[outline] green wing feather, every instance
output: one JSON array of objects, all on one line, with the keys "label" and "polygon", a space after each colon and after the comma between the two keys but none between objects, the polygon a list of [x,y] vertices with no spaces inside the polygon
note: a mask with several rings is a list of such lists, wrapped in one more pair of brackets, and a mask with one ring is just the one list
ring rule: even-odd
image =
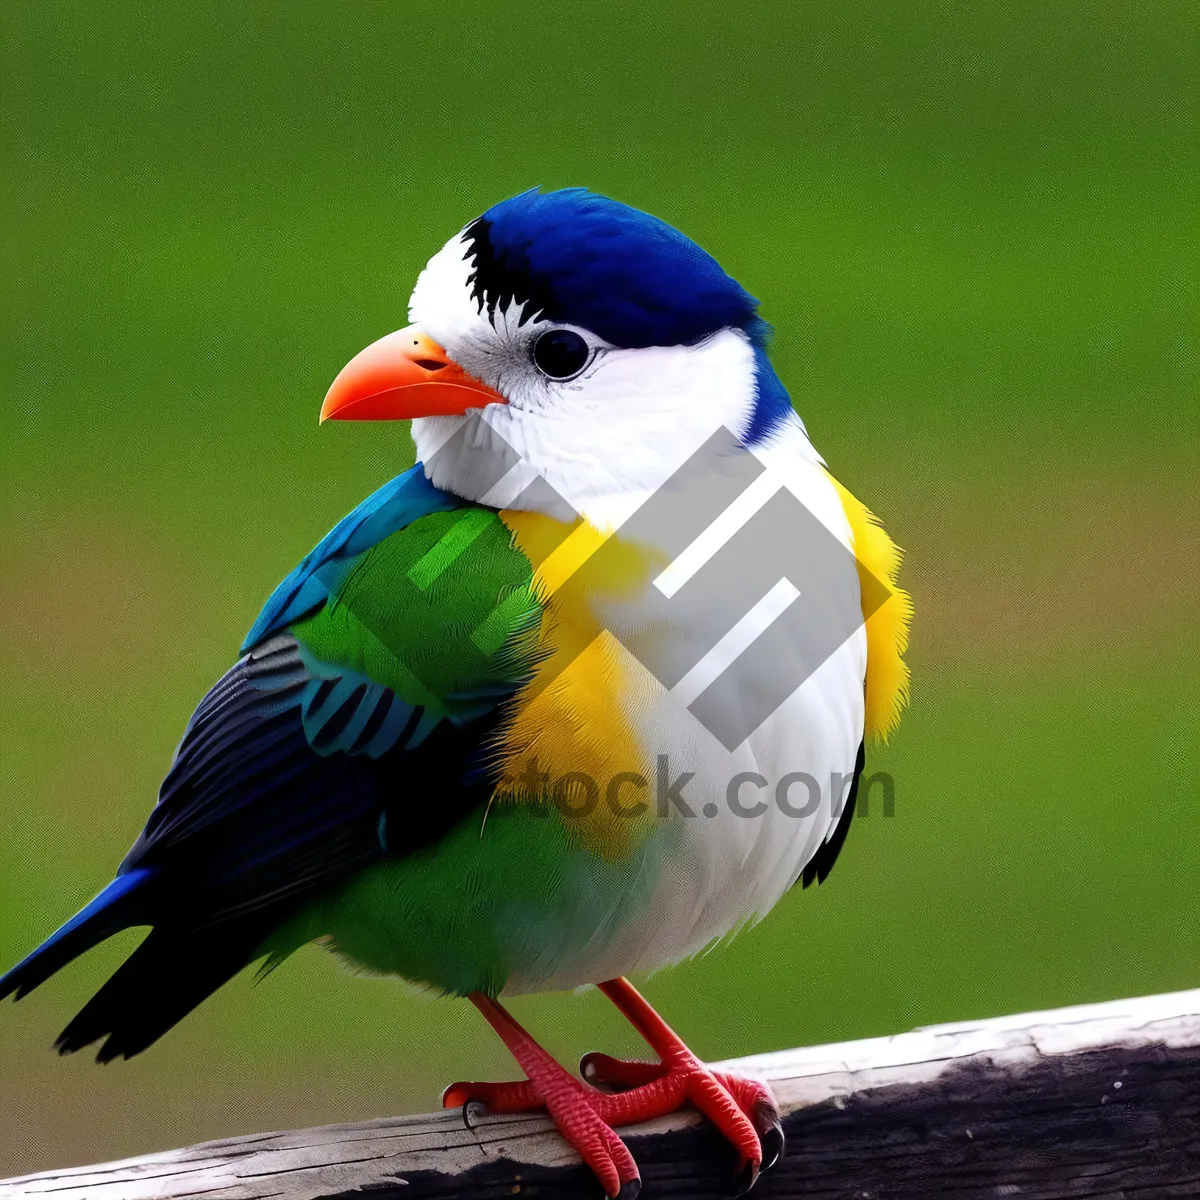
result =
[{"label": "green wing feather", "polygon": [[530,563],[512,544],[510,533],[492,509],[462,508],[424,516],[357,556],[342,574],[324,606],[289,627],[316,679],[346,672],[388,689],[409,708],[424,710],[412,744],[418,743],[440,720],[473,720],[515,690],[534,668],[541,607],[534,593]]}]

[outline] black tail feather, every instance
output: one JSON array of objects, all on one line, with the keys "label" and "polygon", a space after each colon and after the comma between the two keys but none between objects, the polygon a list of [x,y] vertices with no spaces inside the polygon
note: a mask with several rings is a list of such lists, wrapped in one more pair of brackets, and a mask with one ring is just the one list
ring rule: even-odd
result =
[{"label": "black tail feather", "polygon": [[55,1044],[61,1055],[71,1053],[105,1037],[96,1059],[104,1064],[118,1057],[130,1058],[148,1047],[258,955],[265,931],[258,923],[237,922],[196,931],[156,928],[65,1028]]}]

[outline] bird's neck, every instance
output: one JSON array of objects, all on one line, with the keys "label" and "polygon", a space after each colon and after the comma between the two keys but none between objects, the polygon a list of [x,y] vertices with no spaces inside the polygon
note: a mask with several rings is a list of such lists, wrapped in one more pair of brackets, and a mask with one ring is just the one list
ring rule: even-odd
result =
[{"label": "bird's neck", "polygon": [[[820,461],[763,353],[739,330],[726,330],[697,347],[646,348],[629,357],[636,369],[615,377],[604,392],[592,387],[561,406],[530,409],[516,405],[493,405],[461,417],[427,418],[413,422],[413,437],[430,482],[453,494],[500,509],[534,512],[568,522],[580,517],[598,528],[615,528],[682,469],[719,443],[729,453]],[[771,407],[764,420],[763,397]]]}]

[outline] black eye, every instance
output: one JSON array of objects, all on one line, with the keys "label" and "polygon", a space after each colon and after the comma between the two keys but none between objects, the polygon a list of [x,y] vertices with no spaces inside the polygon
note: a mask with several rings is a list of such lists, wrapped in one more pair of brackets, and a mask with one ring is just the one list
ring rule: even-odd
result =
[{"label": "black eye", "polygon": [[552,379],[565,380],[577,375],[587,364],[590,354],[589,346],[582,336],[570,330],[558,329],[542,333],[534,343],[532,355],[534,362],[543,373]]}]

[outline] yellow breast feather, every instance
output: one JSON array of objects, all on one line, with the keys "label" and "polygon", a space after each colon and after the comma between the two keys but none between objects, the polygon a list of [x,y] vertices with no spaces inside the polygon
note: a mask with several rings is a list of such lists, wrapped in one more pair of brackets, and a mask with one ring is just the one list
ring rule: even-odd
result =
[{"label": "yellow breast feather", "polygon": [[[548,798],[562,807],[581,843],[610,859],[629,853],[653,825],[652,764],[635,733],[629,712],[637,688],[623,662],[624,650],[595,615],[597,573],[578,570],[609,539],[607,534],[580,520],[568,526],[537,513],[506,511],[500,513],[517,546],[533,565],[535,591],[544,604],[539,634],[543,655],[533,678],[518,692],[501,746],[503,773],[496,799],[517,801],[544,800],[554,785],[559,795]],[[633,550],[614,552],[609,546],[602,587],[606,595],[644,584],[650,574],[649,559]],[[609,799],[608,790],[616,786],[616,802],[623,806],[647,802],[643,820],[620,813]],[[549,780],[541,796],[530,794],[530,765]],[[647,782],[640,790],[629,776],[639,776]]]}]

